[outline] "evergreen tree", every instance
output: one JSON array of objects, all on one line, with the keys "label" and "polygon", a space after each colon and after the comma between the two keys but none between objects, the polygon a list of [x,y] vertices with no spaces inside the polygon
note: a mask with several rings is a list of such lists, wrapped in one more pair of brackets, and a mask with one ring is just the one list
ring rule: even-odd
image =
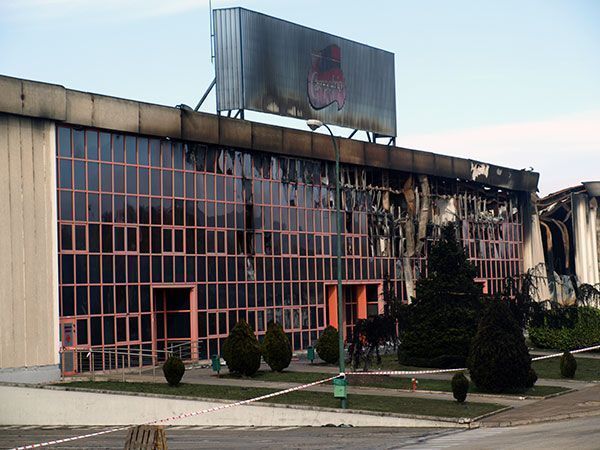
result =
[{"label": "evergreen tree", "polygon": [[417,282],[416,300],[404,310],[405,316],[400,322],[400,345],[398,353],[399,361],[403,364],[431,367],[460,367],[465,365],[471,341],[476,332],[482,306],[481,299],[481,288],[474,280],[476,273],[476,267],[469,262],[463,248],[456,239],[456,228],[452,225],[448,225],[442,229],[441,238],[432,245],[428,260],[428,275]]},{"label": "evergreen tree", "polygon": [[471,379],[480,390],[496,393],[525,390],[531,382],[530,376],[531,358],[521,329],[511,312],[506,300],[499,298],[490,300],[484,312],[472,345],[468,363]]},{"label": "evergreen tree", "polygon": [[316,351],[319,357],[324,361],[330,364],[337,363],[339,358],[339,341],[338,330],[332,326],[327,326],[318,339],[316,346]]},{"label": "evergreen tree", "polygon": [[255,335],[248,324],[244,320],[239,320],[231,331],[224,344],[222,353],[230,372],[250,376],[254,375],[259,369],[261,361],[261,349]]},{"label": "evergreen tree", "polygon": [[292,357],[292,349],[289,340],[280,324],[271,321],[268,325],[266,334],[263,343],[263,356],[265,361],[273,371],[281,372],[290,365]]}]

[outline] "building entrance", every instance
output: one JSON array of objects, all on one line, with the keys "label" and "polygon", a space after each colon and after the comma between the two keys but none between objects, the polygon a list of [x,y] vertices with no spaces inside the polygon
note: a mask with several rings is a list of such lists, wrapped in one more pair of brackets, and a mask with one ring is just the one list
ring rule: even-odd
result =
[{"label": "building entrance", "polygon": [[[347,340],[352,333],[357,320],[366,318],[370,316],[379,314],[381,309],[381,297],[380,292],[381,288],[381,284],[344,284],[342,288],[343,316],[344,330],[344,339]],[[337,300],[337,285],[331,285],[327,287],[328,307],[328,324],[336,328],[338,327]]]},{"label": "building entrance", "polygon": [[161,287],[153,289],[153,301],[155,320],[155,336],[154,343],[159,360],[165,360],[168,353],[172,353],[184,359],[197,359],[198,330],[197,319],[197,305],[194,287]]}]

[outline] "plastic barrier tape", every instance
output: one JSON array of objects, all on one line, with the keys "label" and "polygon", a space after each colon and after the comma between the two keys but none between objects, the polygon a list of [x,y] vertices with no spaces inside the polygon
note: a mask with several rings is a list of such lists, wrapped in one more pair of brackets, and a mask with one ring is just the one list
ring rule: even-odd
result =
[{"label": "plastic barrier tape", "polygon": [[[341,376],[350,375],[416,375],[427,374],[448,373],[466,371],[466,368],[458,368],[456,369],[439,369],[416,371],[381,371],[359,372],[348,372],[344,374],[339,374],[325,379],[257,397],[250,399],[222,405],[197,411],[182,414],[145,423],[138,425],[151,425],[195,416],[255,402],[325,383]],[[40,443],[27,445],[13,448],[12,450],[23,450],[44,447],[73,441],[102,435],[120,431],[127,430],[133,426],[125,426],[78,436],[71,437]],[[574,354],[593,350],[600,349],[600,344],[581,349],[570,351]],[[562,352],[533,358],[532,361],[542,360],[562,356]]]}]

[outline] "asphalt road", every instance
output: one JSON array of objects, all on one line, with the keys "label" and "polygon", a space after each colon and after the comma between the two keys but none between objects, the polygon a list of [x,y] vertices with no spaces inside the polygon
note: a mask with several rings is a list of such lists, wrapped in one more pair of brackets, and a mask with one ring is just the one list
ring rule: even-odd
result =
[{"label": "asphalt road", "polygon": [[[426,449],[431,450],[452,448],[468,450],[504,449],[557,449],[574,448],[581,450],[600,448],[600,422],[597,416],[570,420],[508,428],[482,428],[470,430],[406,428],[361,428],[313,427],[172,427],[167,429],[168,444],[170,449],[205,449],[209,448],[230,449],[342,449]],[[0,427],[0,449],[88,433],[102,428],[78,428]],[[125,431],[49,447],[56,449],[75,448],[98,449],[122,449],[125,438]]]}]

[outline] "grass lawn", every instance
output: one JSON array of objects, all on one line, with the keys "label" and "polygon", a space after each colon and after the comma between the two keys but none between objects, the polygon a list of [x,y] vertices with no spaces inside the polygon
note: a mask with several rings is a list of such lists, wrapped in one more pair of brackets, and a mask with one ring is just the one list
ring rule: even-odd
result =
[{"label": "grass lawn", "polygon": [[[280,373],[268,371],[260,371],[250,379],[260,381],[289,382],[302,383],[309,383],[329,377],[331,374],[326,373],[304,372],[289,372],[285,371]],[[350,380],[350,385],[357,386],[374,387],[394,389],[411,389],[411,378],[385,376],[359,375],[353,376]],[[418,377],[418,389],[436,391],[451,392],[451,387],[450,380],[443,380],[422,378]],[[537,386],[524,392],[506,395],[545,396],[565,391],[568,389],[557,386]],[[481,393],[471,382],[469,393]],[[241,377],[233,375],[227,374],[221,376],[234,379]]]},{"label": "grass lawn", "polygon": [[[447,400],[349,394],[348,399],[349,408],[357,410],[374,411],[442,417],[469,418],[475,417],[501,409],[501,404],[467,402],[463,404]],[[270,393],[277,390],[264,388],[213,385],[183,384],[177,387],[171,387],[164,383],[146,383],[103,381],[94,382],[88,381],[81,381],[62,384],[67,387],[132,392],[139,392],[169,395],[234,400],[243,400]],[[297,391],[277,397],[266,399],[269,403],[292,404],[335,408],[339,408],[339,400],[335,399],[332,394],[310,391]]]},{"label": "grass lawn", "polygon": [[[600,381],[600,359],[586,358],[577,358],[577,355],[574,355],[577,362],[577,368],[574,379],[582,381]],[[532,364],[539,378],[560,379],[562,378],[560,372],[560,357],[541,360],[532,362]]]}]

